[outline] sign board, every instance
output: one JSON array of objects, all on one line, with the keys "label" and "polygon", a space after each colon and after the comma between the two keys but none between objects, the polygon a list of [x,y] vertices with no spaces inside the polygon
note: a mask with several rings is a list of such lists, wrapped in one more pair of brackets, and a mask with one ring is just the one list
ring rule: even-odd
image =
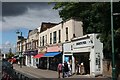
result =
[{"label": "sign board", "polygon": [[82,40],[74,41],[73,44],[73,50],[85,47],[90,47],[91,45],[92,44],[90,39],[84,39],[86,40]]}]

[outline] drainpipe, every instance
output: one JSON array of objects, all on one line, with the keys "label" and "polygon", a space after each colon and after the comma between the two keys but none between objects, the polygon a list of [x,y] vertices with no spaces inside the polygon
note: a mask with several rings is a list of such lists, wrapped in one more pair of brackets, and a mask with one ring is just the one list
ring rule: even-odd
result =
[{"label": "drainpipe", "polygon": [[73,38],[75,38],[75,20],[73,20]]}]

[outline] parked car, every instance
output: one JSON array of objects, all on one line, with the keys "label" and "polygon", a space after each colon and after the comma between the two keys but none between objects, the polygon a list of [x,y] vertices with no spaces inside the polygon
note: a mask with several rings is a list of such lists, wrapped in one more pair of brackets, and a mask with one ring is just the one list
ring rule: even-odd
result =
[{"label": "parked car", "polygon": [[17,62],[16,59],[17,58],[15,58],[8,59],[8,63],[9,62],[12,64]]}]

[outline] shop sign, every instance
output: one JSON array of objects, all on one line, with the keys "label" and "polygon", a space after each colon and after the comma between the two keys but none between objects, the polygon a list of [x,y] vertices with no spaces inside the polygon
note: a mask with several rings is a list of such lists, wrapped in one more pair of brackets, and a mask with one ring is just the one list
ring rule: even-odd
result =
[{"label": "shop sign", "polygon": [[81,40],[73,42],[73,49],[78,49],[83,47],[87,47],[91,46],[92,43],[91,43],[90,39],[85,39],[87,40]]},{"label": "shop sign", "polygon": [[75,44],[77,45],[81,45],[86,44],[86,41],[82,41],[84,42],[79,42]]},{"label": "shop sign", "polygon": [[101,66],[100,61],[100,53],[96,53],[96,71],[100,71]]},{"label": "shop sign", "polygon": [[60,51],[60,47],[58,46],[53,46],[51,47],[47,47],[47,52],[56,52]]}]

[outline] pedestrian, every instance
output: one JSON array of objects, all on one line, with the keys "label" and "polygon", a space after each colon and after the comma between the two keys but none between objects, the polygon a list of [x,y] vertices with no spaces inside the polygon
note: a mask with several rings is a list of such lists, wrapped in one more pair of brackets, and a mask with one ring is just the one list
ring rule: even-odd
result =
[{"label": "pedestrian", "polygon": [[69,70],[67,62],[65,62],[64,65],[64,76],[67,77],[68,77],[69,73]]},{"label": "pedestrian", "polygon": [[70,61],[70,59],[68,63],[69,73],[68,73],[70,77],[72,74],[72,69]]},{"label": "pedestrian", "polygon": [[85,72],[84,65],[83,61],[80,65],[80,73],[82,76]]},{"label": "pedestrian", "polygon": [[58,77],[59,79],[61,75],[60,75],[62,71],[62,63],[59,63],[58,66],[57,71],[58,69]]},{"label": "pedestrian", "polygon": [[79,74],[80,70],[80,66],[77,60],[76,63],[76,74]]}]

